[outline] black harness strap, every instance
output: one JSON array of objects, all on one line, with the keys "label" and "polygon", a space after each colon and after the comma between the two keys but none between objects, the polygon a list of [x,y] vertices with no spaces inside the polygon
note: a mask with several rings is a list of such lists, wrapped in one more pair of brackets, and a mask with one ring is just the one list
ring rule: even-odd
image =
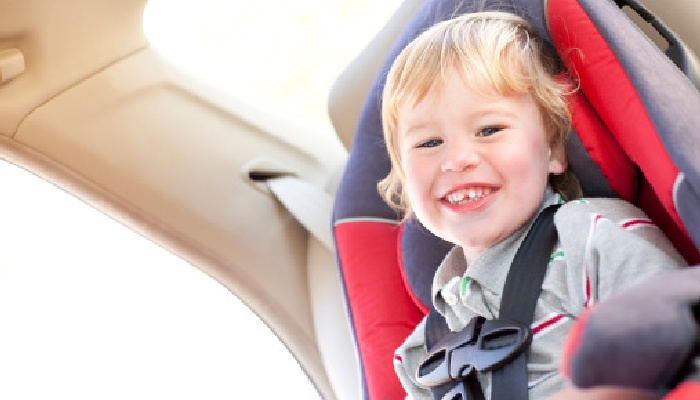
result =
[{"label": "black harness strap", "polygon": [[[550,206],[542,211],[517,251],[505,282],[500,306],[499,319],[513,320],[528,326],[532,325],[535,309],[552,252],[557,240],[557,234],[553,217],[559,206]],[[528,399],[527,353],[523,352],[512,362],[500,369],[493,371],[491,390],[493,400],[510,399],[508,400]]]},{"label": "black harness strap", "polygon": [[[482,343],[479,336],[485,325],[482,317],[475,317],[461,332],[451,333],[444,318],[434,310],[428,315],[425,330],[425,341],[429,354],[419,370],[419,376],[425,371],[424,378],[443,370],[471,371],[457,382],[444,380],[430,388],[435,399],[451,400],[456,398],[466,400],[479,400],[484,398],[475,372],[492,371],[491,400],[528,400],[527,357],[526,351],[532,338],[529,328],[533,321],[535,309],[551,254],[557,238],[553,217],[559,206],[546,207],[538,216],[517,251],[505,282],[500,307],[499,318],[494,322],[512,323],[506,329],[508,333],[490,333],[498,330],[487,330],[485,336],[502,337],[504,342],[501,350],[505,350],[502,362],[493,362],[493,355],[487,363],[481,359],[480,354],[470,354],[471,360],[463,366],[453,366],[449,364],[455,356],[445,352],[462,351],[469,345],[479,347]],[[521,328],[528,331],[524,333],[520,332]],[[461,342],[455,340],[459,335]],[[484,364],[486,368],[478,369]],[[443,346],[436,350],[436,346]]]},{"label": "black harness strap", "polygon": [[425,345],[427,349],[433,349],[439,340],[451,332],[446,321],[438,312],[431,310],[427,317],[425,329]]}]

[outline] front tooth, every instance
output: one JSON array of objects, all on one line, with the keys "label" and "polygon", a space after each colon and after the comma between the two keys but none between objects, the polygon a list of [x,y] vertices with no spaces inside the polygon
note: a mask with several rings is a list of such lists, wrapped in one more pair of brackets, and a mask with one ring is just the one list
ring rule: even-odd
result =
[{"label": "front tooth", "polygon": [[473,201],[481,198],[490,194],[492,189],[483,187],[477,187],[475,188],[471,188],[467,190],[460,190],[449,194],[445,197],[449,202],[454,203],[458,203],[466,200]]},{"label": "front tooth", "polygon": [[447,196],[447,200],[452,203],[455,203],[461,201],[464,197],[464,196],[463,192],[453,192],[455,193],[451,193]]}]

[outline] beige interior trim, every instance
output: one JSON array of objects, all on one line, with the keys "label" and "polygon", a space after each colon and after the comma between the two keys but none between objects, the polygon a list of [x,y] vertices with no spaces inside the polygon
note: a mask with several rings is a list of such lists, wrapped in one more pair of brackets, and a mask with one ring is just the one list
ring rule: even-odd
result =
[{"label": "beige interior trim", "polygon": [[[267,321],[268,325],[283,341],[289,349],[302,363],[324,397],[329,399],[350,397],[336,397],[335,390],[329,382],[315,338],[315,333],[310,333],[294,319],[287,315],[279,313],[279,307],[269,298],[265,298],[263,290],[258,290],[247,283],[241,284],[240,279],[232,276],[233,271],[227,267],[227,263],[214,254],[202,251],[200,246],[187,240],[181,235],[162,223],[145,217],[142,212],[111,193],[95,185],[78,174],[53,161],[41,154],[11,139],[0,136],[0,158],[25,169],[60,188],[114,219],[199,268],[235,293]],[[323,288],[325,278],[316,278],[316,288]],[[342,348],[336,338],[332,344],[337,348]],[[329,252],[324,248],[317,257],[323,257],[323,251]],[[326,255],[323,262],[329,261]],[[323,272],[316,272],[312,277]]]},{"label": "beige interior trim", "polygon": [[[277,202],[265,186],[249,179],[250,168],[261,164],[276,165],[325,188],[343,166],[346,155],[337,138],[269,115],[195,81],[169,66],[147,47],[107,66],[48,99],[24,117],[13,138],[0,135],[0,156],[51,182],[201,269],[235,293],[266,322],[297,358],[327,399],[335,398],[335,389],[331,387],[317,341],[310,296],[307,260],[307,234]],[[335,272],[335,259],[332,264],[325,266]],[[342,315],[344,308],[340,306],[335,315]]]}]

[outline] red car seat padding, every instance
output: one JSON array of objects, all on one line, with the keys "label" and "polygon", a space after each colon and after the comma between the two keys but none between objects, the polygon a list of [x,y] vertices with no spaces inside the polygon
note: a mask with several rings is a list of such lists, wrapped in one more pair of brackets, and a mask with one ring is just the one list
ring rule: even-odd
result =
[{"label": "red car seat padding", "polygon": [[615,140],[608,129],[603,123],[584,95],[579,90],[570,95],[570,105],[573,128],[584,146],[590,158],[600,166],[601,172],[607,180],[612,190],[614,190],[620,198],[633,202],[636,196],[637,186],[637,172],[635,167]]},{"label": "red car seat padding", "polygon": [[690,381],[681,384],[668,395],[664,397],[664,400],[684,400],[697,399],[700,394],[700,382]]},{"label": "red car seat padding", "polygon": [[[644,102],[610,44],[610,39],[604,36],[581,4],[586,0],[548,0],[546,12],[550,35],[568,69],[577,76],[582,91],[602,121],[633,163],[641,170],[643,177],[653,191],[654,196],[639,197],[635,203],[648,213],[655,215],[658,224],[690,262],[700,262],[700,255],[691,240],[675,207],[673,196],[674,185],[679,175],[679,170],[667,152],[660,138],[659,132],[651,119]],[[613,12],[616,7],[614,3],[597,1],[595,5],[598,12],[607,5]],[[627,22],[629,29],[636,29],[632,22],[624,19],[618,19],[620,35],[625,34],[621,26]],[[658,205],[654,199],[658,199],[665,213],[653,208]],[[604,170],[607,160],[597,160]],[[662,61],[672,64],[667,58]],[[654,46],[654,53],[660,52]]]},{"label": "red car seat padding", "polygon": [[413,303],[404,285],[398,263],[397,247],[399,228],[396,223],[369,220],[363,221],[354,220],[336,223],[335,231],[338,255],[343,264],[343,278],[349,303],[353,305],[351,315],[354,320],[355,334],[367,387],[372,388],[372,398],[395,399],[403,390],[394,373],[391,362],[395,350],[424,315]]}]

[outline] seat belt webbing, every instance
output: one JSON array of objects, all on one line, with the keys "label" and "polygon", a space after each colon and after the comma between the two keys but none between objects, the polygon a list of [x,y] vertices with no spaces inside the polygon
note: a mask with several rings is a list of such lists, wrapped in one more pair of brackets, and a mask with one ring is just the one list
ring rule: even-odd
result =
[{"label": "seat belt webbing", "polygon": [[[553,219],[554,214],[559,206],[549,206],[542,211],[528,233],[525,239],[518,249],[510,268],[504,285],[499,314],[500,319],[514,320],[528,326],[532,324],[535,310],[552,251],[557,239],[557,234]],[[528,398],[527,352],[523,352],[514,360],[500,369],[493,371],[492,376],[491,395],[493,400],[510,399],[515,400]]]},{"label": "seat belt webbing", "polygon": [[333,207],[333,197],[320,188],[302,179],[290,176],[282,176],[265,180],[267,185],[273,194],[291,215],[312,235],[328,249],[333,251],[334,247],[331,226],[331,219]]}]

